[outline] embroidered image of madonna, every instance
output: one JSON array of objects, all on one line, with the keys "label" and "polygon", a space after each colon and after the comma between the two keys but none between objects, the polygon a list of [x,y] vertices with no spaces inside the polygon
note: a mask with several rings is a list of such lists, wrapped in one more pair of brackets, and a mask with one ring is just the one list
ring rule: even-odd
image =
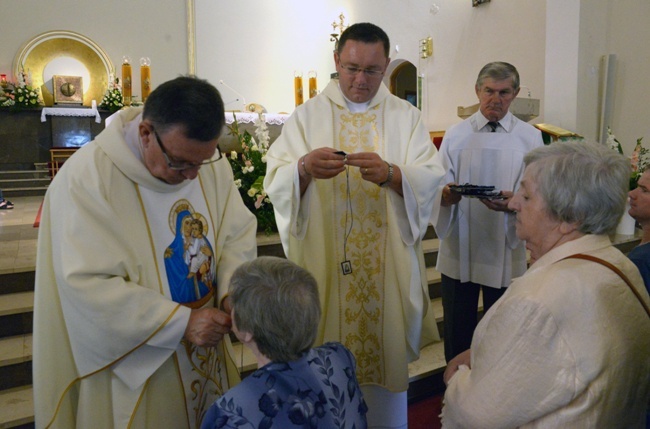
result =
[{"label": "embroidered image of madonna", "polygon": [[175,238],[171,244],[165,249],[164,260],[172,300],[179,303],[189,304],[189,306],[197,308],[201,306],[211,298],[215,290],[216,272],[216,266],[212,246],[208,238],[209,226],[204,216],[194,211],[188,201],[182,200],[175,204],[170,213],[169,219],[170,227]]}]

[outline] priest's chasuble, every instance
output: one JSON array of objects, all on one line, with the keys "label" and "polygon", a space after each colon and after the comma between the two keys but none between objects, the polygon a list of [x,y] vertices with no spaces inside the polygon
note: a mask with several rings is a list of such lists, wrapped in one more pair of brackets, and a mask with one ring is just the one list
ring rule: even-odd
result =
[{"label": "priest's chasuble", "polygon": [[[434,192],[444,171],[436,158],[436,150],[421,120],[420,112],[406,102],[395,97],[382,85],[365,113],[350,113],[336,81],[332,81],[321,94],[298,107],[283,127],[281,136],[272,144],[267,156],[268,166],[264,186],[273,203],[284,250],[288,258],[309,270],[318,281],[323,312],[317,344],[332,341],[342,342],[354,355],[357,362],[357,376],[361,384],[379,385],[396,393],[408,388],[408,362],[417,359],[421,347],[439,339],[428,291],[421,240],[427,230]],[[330,181],[314,179],[301,197],[297,164],[300,156],[320,147],[330,147],[350,153],[359,152],[376,152],[385,160],[398,166],[402,172],[403,196],[362,179],[358,168],[351,167]]]},{"label": "priest's chasuble", "polygon": [[64,165],[49,188],[44,201],[38,243],[34,319],[34,386],[36,426],[58,428],[198,428],[205,413],[214,400],[239,380],[228,337],[216,348],[198,347],[182,339],[191,309],[215,305],[225,294],[230,276],[240,263],[256,256],[256,220],[244,205],[233,182],[232,172],[226,159],[201,167],[198,179],[171,186],[151,176],[141,161],[137,131],[139,109],[130,109],[121,112],[96,139],[79,150]]}]

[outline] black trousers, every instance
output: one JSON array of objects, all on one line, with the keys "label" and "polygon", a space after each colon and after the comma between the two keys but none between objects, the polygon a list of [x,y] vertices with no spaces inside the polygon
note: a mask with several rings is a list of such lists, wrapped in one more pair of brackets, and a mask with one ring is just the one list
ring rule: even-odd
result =
[{"label": "black trousers", "polygon": [[458,280],[449,277],[442,274],[441,279],[443,312],[444,322],[444,343],[445,357],[447,362],[460,353],[470,348],[474,331],[478,323],[478,307],[479,291],[483,292],[484,315],[489,309],[505,292],[506,288],[498,289],[470,282],[462,283]]}]

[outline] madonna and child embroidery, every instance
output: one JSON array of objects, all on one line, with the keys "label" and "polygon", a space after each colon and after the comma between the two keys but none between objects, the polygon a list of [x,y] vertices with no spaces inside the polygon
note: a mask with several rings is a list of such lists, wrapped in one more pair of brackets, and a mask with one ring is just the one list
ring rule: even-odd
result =
[{"label": "madonna and child embroidery", "polygon": [[204,215],[195,211],[190,203],[186,200],[180,200],[172,206],[169,215],[169,226],[174,237],[173,242],[164,250],[164,262],[172,300],[179,303],[188,304],[192,307],[199,307],[213,296],[216,286],[216,266],[213,247],[208,237],[209,226]]}]

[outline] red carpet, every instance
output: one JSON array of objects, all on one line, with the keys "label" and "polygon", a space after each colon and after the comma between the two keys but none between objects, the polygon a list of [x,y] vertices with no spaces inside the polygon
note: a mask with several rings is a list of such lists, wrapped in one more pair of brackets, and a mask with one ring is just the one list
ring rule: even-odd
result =
[{"label": "red carpet", "polygon": [[43,204],[42,202],[37,213],[33,226],[35,228],[39,227],[40,223],[41,214],[43,206]]},{"label": "red carpet", "polygon": [[411,404],[408,407],[408,429],[440,429],[441,425],[439,416],[441,411],[442,401],[442,395],[435,395]]}]

